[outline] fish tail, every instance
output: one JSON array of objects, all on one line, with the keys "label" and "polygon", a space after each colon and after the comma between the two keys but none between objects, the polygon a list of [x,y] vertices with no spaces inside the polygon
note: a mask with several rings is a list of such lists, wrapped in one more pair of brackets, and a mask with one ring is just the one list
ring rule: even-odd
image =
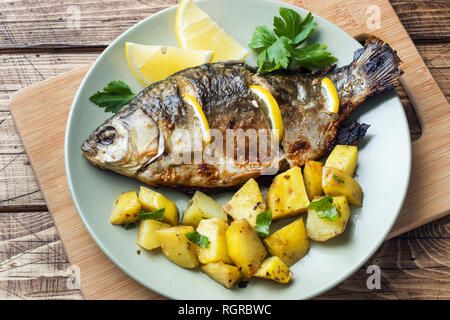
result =
[{"label": "fish tail", "polygon": [[355,52],[352,66],[361,69],[367,78],[369,86],[369,95],[371,96],[393,88],[399,83],[399,78],[403,72],[399,68],[401,61],[396,52],[385,42],[374,35],[365,42],[365,47],[360,49]]}]

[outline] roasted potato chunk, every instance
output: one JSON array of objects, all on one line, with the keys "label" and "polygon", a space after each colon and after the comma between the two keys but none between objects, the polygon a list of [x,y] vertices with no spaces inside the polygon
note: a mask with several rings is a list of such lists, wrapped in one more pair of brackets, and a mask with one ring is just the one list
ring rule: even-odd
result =
[{"label": "roasted potato chunk", "polygon": [[160,242],[158,237],[156,231],[161,229],[170,228],[170,225],[161,222],[156,220],[148,219],[150,220],[141,220],[138,231],[137,239],[136,243],[143,248],[147,250],[152,250],[156,248],[160,247]]},{"label": "roasted potato chunk", "polygon": [[256,218],[259,213],[266,211],[266,206],[263,198],[260,191],[258,184],[254,179],[250,179],[237,191],[229,202],[223,206],[223,210],[233,218],[234,220],[247,219],[251,226],[255,226]]},{"label": "roasted potato chunk", "polygon": [[[309,209],[307,218],[306,223],[306,228],[307,236],[311,239],[317,241],[326,241],[341,234],[345,231],[346,226],[350,216],[350,209],[347,200],[346,196],[337,196],[333,198],[333,203],[341,213],[341,216],[332,221],[326,218],[320,218],[315,210]],[[318,200],[321,198],[319,196],[313,200]]]},{"label": "roasted potato chunk", "polygon": [[288,283],[292,276],[292,272],[280,258],[276,256],[271,257],[264,260],[260,267],[256,272],[254,276],[262,278],[270,279],[280,283]]},{"label": "roasted potato chunk", "polygon": [[173,227],[165,229],[161,229],[156,231],[161,245],[162,251],[167,258],[176,264],[184,268],[193,268],[197,267],[199,263],[196,252],[196,246],[191,243],[185,236],[186,233],[194,231],[194,228],[191,226],[180,226],[178,227]]},{"label": "roasted potato chunk", "polygon": [[309,243],[302,217],[297,220],[278,230],[268,237],[263,240],[270,254],[278,257],[289,267],[305,256],[309,249]]},{"label": "roasted potato chunk", "polygon": [[294,167],[276,176],[269,189],[267,195],[267,203],[269,208],[272,209],[272,220],[277,220],[293,216],[305,211],[310,202],[305,187],[300,167]]},{"label": "roasted potato chunk", "polygon": [[323,166],[321,162],[315,161],[306,161],[303,171],[303,175],[305,186],[306,191],[309,199],[311,200],[315,197],[323,194],[322,185],[322,170]]},{"label": "roasted potato chunk", "polygon": [[325,166],[327,167],[339,169],[343,171],[349,175],[349,176],[353,177],[354,175],[358,160],[358,151],[356,146],[342,145],[336,145],[328,157]]},{"label": "roasted potato chunk", "polygon": [[228,254],[225,234],[228,227],[227,223],[222,220],[217,218],[212,218],[214,219],[201,220],[197,228],[197,232],[207,237],[208,237],[210,243],[209,248],[204,248],[198,247],[197,250],[198,257],[200,262],[205,264],[222,261],[226,263],[232,263],[232,261]]},{"label": "roasted potato chunk", "polygon": [[263,261],[267,254],[267,251],[255,230],[246,219],[233,221],[226,231],[226,240],[228,253],[234,263],[240,270],[243,275],[248,278],[252,277]]},{"label": "roasted potato chunk", "polygon": [[203,219],[219,218],[220,219],[227,223],[228,219],[227,215],[222,211],[222,207],[213,199],[205,194],[199,191],[197,191],[189,202],[188,206],[184,212],[182,221],[182,225],[190,225],[196,227],[198,226],[199,222]]},{"label": "roasted potato chunk", "polygon": [[168,199],[163,195],[148,188],[141,186],[139,194],[139,199],[142,205],[142,209],[145,211],[153,211],[158,209],[165,208],[164,218],[164,222],[165,222],[173,226],[178,225],[179,218],[178,215],[178,210],[174,202]]},{"label": "roasted potato chunk", "polygon": [[139,200],[135,191],[130,191],[119,194],[114,201],[112,211],[109,219],[111,224],[122,224],[133,223],[137,221],[141,210],[141,204]]},{"label": "roasted potato chunk", "polygon": [[335,196],[346,196],[350,204],[358,207],[362,207],[363,193],[361,186],[349,175],[343,171],[335,168],[323,167],[322,187],[326,195]]},{"label": "roasted potato chunk", "polygon": [[241,273],[237,267],[232,265],[226,264],[222,262],[215,263],[211,263],[201,266],[200,269],[211,278],[220,284],[227,288],[231,288],[242,276]]}]

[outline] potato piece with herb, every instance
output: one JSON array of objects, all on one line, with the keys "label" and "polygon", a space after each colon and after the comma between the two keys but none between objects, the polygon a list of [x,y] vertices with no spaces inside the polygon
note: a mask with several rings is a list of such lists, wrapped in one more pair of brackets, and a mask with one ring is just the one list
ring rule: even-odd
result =
[{"label": "potato piece with herb", "polygon": [[198,247],[197,250],[198,257],[200,262],[204,264],[212,263],[222,261],[226,263],[232,263],[232,261],[228,254],[225,234],[228,227],[227,223],[222,220],[217,218],[212,218],[214,219],[201,220],[197,228],[197,232],[205,236],[209,239],[209,248],[204,248]]},{"label": "potato piece with herb", "polygon": [[178,215],[178,210],[174,202],[168,199],[163,195],[148,188],[141,186],[139,194],[139,199],[142,205],[142,210],[147,211],[152,211],[160,209],[165,207],[164,217],[163,221],[173,226],[178,225],[179,220]]},{"label": "potato piece with herb", "polygon": [[141,204],[139,200],[135,191],[130,191],[119,194],[114,201],[113,206],[109,220],[111,224],[124,224],[133,223],[138,220],[138,216],[141,211]]},{"label": "potato piece with herb", "polygon": [[269,189],[267,195],[267,202],[268,206],[272,211],[272,220],[278,220],[280,219],[294,216],[305,211],[310,202],[305,187],[300,167],[294,167],[276,176]]},{"label": "potato piece with herb", "polygon": [[[343,233],[345,229],[350,216],[350,210],[346,196],[337,196],[332,198],[332,204],[330,201],[329,205],[322,206],[321,208],[311,209],[308,210],[308,214],[306,222],[306,231],[309,238],[316,241],[326,241]],[[334,206],[338,209],[337,214],[330,215],[327,211],[332,207],[330,206]],[[326,198],[315,198],[311,204],[313,204]]]},{"label": "potato piece with herb", "polygon": [[227,223],[228,222],[228,218],[225,212],[222,211],[222,207],[215,200],[203,193],[199,191],[197,191],[189,202],[188,206],[184,212],[182,220],[182,225],[189,225],[197,227],[199,223],[202,219],[206,219],[217,218],[222,220]]},{"label": "potato piece with herb", "polygon": [[303,171],[303,175],[305,186],[306,191],[309,199],[311,200],[315,197],[323,194],[322,185],[322,170],[323,166],[321,162],[315,161],[306,161]]},{"label": "potato piece with herb", "polygon": [[156,232],[159,239],[162,251],[167,258],[176,264],[184,268],[193,268],[197,267],[199,263],[196,252],[196,246],[191,243],[185,236],[186,233],[194,231],[194,228],[191,226],[179,226],[163,229],[157,230]]},{"label": "potato piece with herb", "polygon": [[266,256],[267,252],[265,247],[255,230],[246,219],[232,221],[226,232],[226,240],[228,253],[231,259],[245,277],[250,278],[252,277]]},{"label": "potato piece with herb", "polygon": [[211,278],[220,284],[227,288],[231,288],[236,282],[240,280],[242,276],[241,273],[237,267],[232,265],[226,264],[222,262],[215,263],[211,263],[201,266],[200,269]]},{"label": "potato piece with herb", "polygon": [[277,256],[289,267],[305,256],[309,249],[309,243],[302,217],[297,220],[278,230],[268,237],[263,240],[270,254]]},{"label": "potato piece with herb", "polygon": [[156,248],[160,247],[160,242],[156,231],[159,230],[168,228],[172,227],[168,224],[166,224],[156,220],[148,219],[149,220],[144,220],[140,222],[136,243],[143,248],[147,250],[152,250]]},{"label": "potato piece with herb", "polygon": [[292,276],[292,272],[280,258],[276,256],[271,257],[264,260],[260,267],[256,272],[254,276],[262,278],[270,279],[280,283],[288,283]]},{"label": "potato piece with herb", "polygon": [[344,145],[336,145],[328,157],[325,166],[342,170],[350,176],[353,177],[355,172],[358,160],[358,151],[356,146]]},{"label": "potato piece with herb", "polygon": [[250,179],[234,194],[232,198],[228,203],[223,206],[223,210],[233,218],[234,220],[247,219],[251,226],[255,226],[256,218],[259,213],[266,211],[266,206],[263,198],[260,191],[258,184],[254,179]]},{"label": "potato piece with herb", "polygon": [[356,180],[355,180],[349,175],[343,171],[335,168],[323,167],[322,188],[327,196],[346,196],[350,204],[358,207],[362,207],[363,192],[361,187]]}]

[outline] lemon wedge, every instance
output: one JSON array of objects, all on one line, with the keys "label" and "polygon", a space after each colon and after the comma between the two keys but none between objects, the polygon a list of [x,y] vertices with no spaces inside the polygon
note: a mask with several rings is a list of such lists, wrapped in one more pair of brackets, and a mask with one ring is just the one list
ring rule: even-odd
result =
[{"label": "lemon wedge", "polygon": [[203,142],[207,145],[210,143],[211,139],[210,131],[208,122],[202,108],[195,98],[188,94],[183,95],[183,101],[190,107],[191,111],[191,115],[193,116],[195,124],[200,130],[202,135]]},{"label": "lemon wedge", "polygon": [[338,113],[339,109],[339,99],[337,91],[334,85],[331,80],[327,77],[326,77],[322,79],[321,84],[322,94],[325,99],[325,109],[332,113]]},{"label": "lemon wedge", "polygon": [[266,118],[269,122],[270,127],[272,131],[272,136],[277,144],[279,144],[282,138],[284,133],[284,129],[283,124],[281,113],[277,102],[270,92],[266,89],[260,86],[256,85],[250,85],[250,90],[254,95],[257,101],[259,106],[263,109]]},{"label": "lemon wedge", "polygon": [[193,67],[210,62],[212,55],[212,51],[195,50],[164,46],[154,45],[143,45],[130,42],[126,42],[126,58],[131,69],[136,78],[145,86],[164,79],[176,72],[186,68]]},{"label": "lemon wedge", "polygon": [[243,47],[233,38],[225,33],[221,27],[207,14],[196,5],[193,0],[184,0],[178,5],[175,22],[175,31],[178,42],[181,48],[187,49],[206,50],[214,50],[212,62],[231,60],[243,60],[249,54],[249,50]]}]

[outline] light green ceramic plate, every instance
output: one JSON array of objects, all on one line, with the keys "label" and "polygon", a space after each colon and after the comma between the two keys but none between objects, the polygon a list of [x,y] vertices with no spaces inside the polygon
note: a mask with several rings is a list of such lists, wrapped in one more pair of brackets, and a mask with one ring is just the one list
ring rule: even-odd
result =
[{"label": "light green ceramic plate", "polygon": [[[65,144],[65,158],[68,181],[78,213],[93,238],[108,257],[124,271],[143,285],[167,297],[181,299],[303,299],[315,296],[338,284],[358,269],[378,248],[391,228],[402,205],[407,189],[410,170],[410,140],[408,127],[401,103],[393,91],[374,98],[358,108],[351,117],[371,125],[360,151],[357,181],[362,185],[365,195],[363,209],[352,208],[351,222],[342,236],[325,243],[311,242],[311,249],[307,256],[291,268],[294,274],[292,283],[288,285],[277,284],[268,280],[253,279],[247,288],[227,290],[197,270],[182,269],[165,258],[159,251],[136,254],[136,229],[128,231],[107,222],[114,197],[121,192],[139,188],[140,183],[131,179],[97,169],[83,158],[80,149],[81,144],[95,128],[111,115],[89,102],[88,97],[112,80],[122,80],[129,84],[135,93],[144,89],[134,77],[127,64],[125,57],[125,41],[147,44],[177,45],[174,30],[176,8],[172,7],[148,18],[131,28],[112,43],[97,60],[84,79],[74,100],[68,122]],[[293,8],[304,17],[308,11],[284,3],[262,0],[202,0],[197,4],[243,45],[249,44],[255,26],[265,24],[271,26],[273,17],[281,6]],[[312,40],[328,45],[331,52],[339,58],[338,65],[345,65],[351,62],[355,50],[360,48],[360,44],[336,26],[315,14],[318,28]],[[179,209],[183,210],[187,206],[188,197],[173,190],[159,189],[169,198],[175,201]],[[222,204],[232,196],[229,192],[216,197]],[[246,61],[255,66],[256,57],[253,53]]]}]

